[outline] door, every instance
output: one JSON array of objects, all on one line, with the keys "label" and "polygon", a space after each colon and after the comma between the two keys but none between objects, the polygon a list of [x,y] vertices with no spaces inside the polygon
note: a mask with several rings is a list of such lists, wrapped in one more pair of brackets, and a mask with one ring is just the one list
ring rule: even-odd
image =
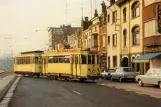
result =
[{"label": "door", "polygon": [[72,58],[72,67],[73,73],[72,71],[74,78],[77,78],[77,61],[78,59],[76,58],[79,58],[75,56],[77,55],[73,55]]},{"label": "door", "polygon": [[76,55],[76,64],[77,68],[76,66],[77,70],[77,74],[75,75],[80,76],[81,76],[81,68],[80,70],[81,66],[81,59],[80,55]]}]

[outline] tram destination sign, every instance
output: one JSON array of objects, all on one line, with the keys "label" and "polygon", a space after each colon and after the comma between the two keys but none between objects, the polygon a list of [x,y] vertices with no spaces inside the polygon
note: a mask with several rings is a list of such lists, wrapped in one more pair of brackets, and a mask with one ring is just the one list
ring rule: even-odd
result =
[{"label": "tram destination sign", "polygon": [[158,32],[161,33],[161,6],[160,4],[157,8],[157,12],[158,24]]},{"label": "tram destination sign", "polygon": [[63,34],[63,29],[61,28],[53,28],[52,31],[53,34]]}]

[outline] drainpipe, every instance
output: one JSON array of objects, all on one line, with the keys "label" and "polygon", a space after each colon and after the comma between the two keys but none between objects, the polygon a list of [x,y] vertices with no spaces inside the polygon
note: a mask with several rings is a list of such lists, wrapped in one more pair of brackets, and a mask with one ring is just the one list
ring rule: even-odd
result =
[{"label": "drainpipe", "polygon": [[131,43],[130,40],[131,34],[130,36],[131,31],[130,26],[131,25],[130,20],[131,16],[130,11],[131,10],[130,7],[130,1],[128,1],[129,5],[129,61],[128,66],[130,66],[131,68],[132,64],[132,63],[130,55],[131,52],[130,51],[131,48],[130,47]]}]

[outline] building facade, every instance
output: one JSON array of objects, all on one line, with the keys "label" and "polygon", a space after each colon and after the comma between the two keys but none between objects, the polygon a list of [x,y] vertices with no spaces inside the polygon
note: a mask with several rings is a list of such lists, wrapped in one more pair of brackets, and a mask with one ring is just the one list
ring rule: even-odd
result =
[{"label": "building facade", "polygon": [[67,43],[67,36],[73,33],[77,30],[81,28],[79,27],[73,27],[70,25],[64,26],[66,25],[63,25],[59,27],[48,27],[47,29],[49,36],[49,50],[54,50],[62,48],[69,48],[68,44]]},{"label": "building facade", "polygon": [[116,0],[112,0],[110,1],[110,5],[107,9],[107,23],[108,39],[109,37],[108,44],[108,67],[126,67],[130,66],[134,68],[138,73],[142,73],[143,71],[143,64],[139,63],[134,63],[133,60],[143,54],[143,29],[142,31],[143,26],[142,22],[143,8],[143,4],[142,0],[122,0],[114,1]]},{"label": "building facade", "polygon": [[107,9],[105,2],[103,1],[101,5],[102,9],[101,16],[100,14],[100,19],[99,34],[98,43],[98,47],[100,58],[100,66],[104,68],[107,68],[107,40],[108,42],[107,37],[107,11],[106,7]]},{"label": "building facade", "polygon": [[155,56],[157,57],[151,59],[151,60],[147,62],[146,60],[144,64],[145,65],[144,68],[145,72],[150,68],[157,67],[161,67],[161,54],[157,54],[160,53],[161,53],[161,31],[159,34],[159,30],[161,30],[161,0],[152,0],[148,1],[146,0],[142,0],[144,1],[143,8],[143,32],[144,30],[143,35],[144,35],[143,40],[144,41],[143,43],[144,53],[145,55],[151,53],[155,53],[159,56]]},{"label": "building facade", "polygon": [[71,49],[72,48],[80,48],[79,43],[80,33],[80,29],[77,30],[73,33],[67,36],[67,41]]}]

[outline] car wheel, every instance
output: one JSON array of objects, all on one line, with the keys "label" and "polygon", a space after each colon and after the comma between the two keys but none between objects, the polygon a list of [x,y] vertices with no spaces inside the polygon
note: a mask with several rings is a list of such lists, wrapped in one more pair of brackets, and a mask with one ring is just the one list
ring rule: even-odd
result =
[{"label": "car wheel", "polygon": [[119,81],[120,82],[122,82],[122,78],[120,76]]},{"label": "car wheel", "polygon": [[140,79],[139,82],[138,82],[140,87],[143,87],[144,85],[142,81]]},{"label": "car wheel", "polygon": [[161,88],[161,82],[159,82],[159,88]]}]

